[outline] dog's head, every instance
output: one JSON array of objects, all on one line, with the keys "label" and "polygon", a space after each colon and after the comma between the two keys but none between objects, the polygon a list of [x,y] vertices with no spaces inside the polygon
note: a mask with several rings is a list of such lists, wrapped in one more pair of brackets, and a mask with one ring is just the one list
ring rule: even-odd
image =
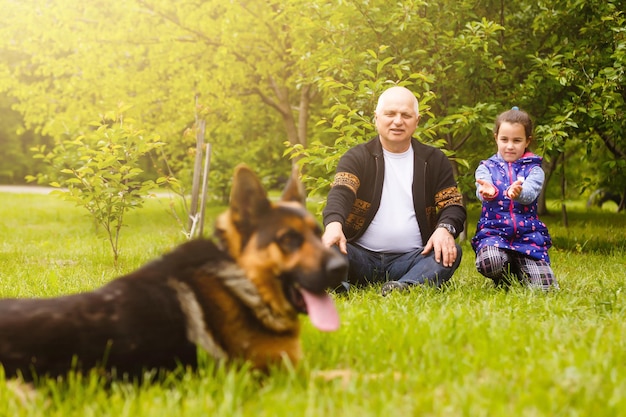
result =
[{"label": "dog's head", "polygon": [[321,229],[317,221],[305,208],[303,190],[295,168],[279,202],[272,202],[255,174],[243,164],[235,169],[229,209],[217,219],[216,232],[224,248],[243,270],[248,278],[255,286],[262,299],[276,314],[294,316],[298,313],[308,314],[313,324],[321,330],[332,331],[340,325],[334,303],[325,290],[337,287],[347,274],[347,260],[334,249],[325,248],[321,240]]}]

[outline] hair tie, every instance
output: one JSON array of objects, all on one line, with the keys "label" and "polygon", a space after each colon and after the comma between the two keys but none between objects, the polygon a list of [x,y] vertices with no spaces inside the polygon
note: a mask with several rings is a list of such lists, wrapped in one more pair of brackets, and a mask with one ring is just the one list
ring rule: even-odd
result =
[{"label": "hair tie", "polygon": [[519,111],[519,107],[517,106],[513,106],[511,109],[511,110],[515,110]]}]

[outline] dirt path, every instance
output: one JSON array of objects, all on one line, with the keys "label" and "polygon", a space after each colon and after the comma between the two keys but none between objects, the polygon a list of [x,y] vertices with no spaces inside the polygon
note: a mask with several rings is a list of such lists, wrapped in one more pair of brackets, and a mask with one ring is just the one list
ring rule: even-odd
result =
[{"label": "dirt path", "polygon": [[0,185],[0,193],[14,193],[37,194],[47,194],[56,189],[52,187],[42,186],[13,185]]}]

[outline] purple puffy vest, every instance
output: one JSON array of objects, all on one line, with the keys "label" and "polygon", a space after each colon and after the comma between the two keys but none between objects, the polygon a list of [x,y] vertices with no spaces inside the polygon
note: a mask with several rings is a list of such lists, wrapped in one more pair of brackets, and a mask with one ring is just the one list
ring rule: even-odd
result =
[{"label": "purple puffy vest", "polygon": [[510,185],[520,177],[526,178],[533,167],[541,166],[542,158],[531,153],[526,153],[523,157],[514,162],[507,162],[494,156],[480,163],[489,169],[494,186],[498,188],[498,194],[493,201],[483,201],[481,215],[477,225],[476,233],[471,242],[473,248],[477,253],[483,246],[495,246],[503,249],[515,251],[535,259],[550,262],[547,250],[551,247],[552,242],[546,226],[537,216],[537,201],[524,205],[508,198],[505,192]]}]

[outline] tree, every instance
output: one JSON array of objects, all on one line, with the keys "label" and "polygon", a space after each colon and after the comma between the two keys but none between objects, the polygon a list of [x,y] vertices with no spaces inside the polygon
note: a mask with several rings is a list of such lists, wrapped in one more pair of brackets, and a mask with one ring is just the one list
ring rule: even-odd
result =
[{"label": "tree", "polygon": [[[280,137],[274,127],[275,115],[283,122],[283,131],[289,142],[306,144],[310,102],[316,94],[304,71],[314,68],[303,59],[302,48],[315,45],[307,36],[296,42],[293,38],[299,20],[291,18],[307,3],[286,2],[282,5],[269,2],[227,3],[212,1],[199,4],[190,1],[176,2],[138,0],[125,3],[67,1],[62,4],[46,2],[8,2],[3,12],[5,48],[15,56],[4,67],[5,78],[0,86],[17,98],[16,108],[22,113],[27,124],[56,138],[73,135],[83,129],[93,111],[114,107],[121,101],[134,105],[131,115],[148,128],[159,132],[173,144],[180,141],[180,134],[193,120],[195,96],[200,96],[201,104],[211,109],[207,123],[218,137],[224,137],[225,147],[233,136],[238,137],[246,131],[238,127],[253,120],[261,128],[253,133],[252,140]],[[181,160],[172,146],[172,160]],[[185,142],[179,149],[186,149],[191,145]],[[282,137],[275,145],[282,146]],[[271,116],[263,106],[272,110]]]},{"label": "tree", "polygon": [[[98,226],[102,228],[111,247],[116,265],[119,257],[119,239],[124,223],[124,217],[129,210],[142,207],[144,199],[150,191],[157,187],[155,181],[140,178],[144,171],[140,167],[142,158],[164,145],[157,136],[149,135],[132,127],[133,120],[124,120],[122,113],[110,112],[91,125],[96,128],[86,135],[62,142],[49,151],[45,145],[36,148],[37,153],[35,157],[43,160],[54,167],[55,177],[45,181],[56,187],[66,187],[68,191],[56,191],[66,199],[86,209]],[[31,181],[37,179],[32,175]]]},{"label": "tree", "polygon": [[[327,54],[319,68],[319,87],[329,110],[317,126],[325,128],[324,135],[318,135],[308,149],[296,148],[296,153],[304,156],[303,163],[313,175],[307,180],[314,193],[326,195],[337,160],[347,149],[375,134],[372,118],[377,98],[382,91],[392,84],[408,86],[418,97],[423,118],[417,133],[421,140],[441,148],[466,171],[456,170],[460,177],[470,170],[466,160],[461,156],[464,146],[477,132],[484,137],[486,119],[492,118],[496,108],[487,101],[495,94],[490,82],[501,65],[496,54],[491,52],[502,27],[487,20],[471,21],[474,15],[469,12],[451,19],[447,13],[460,3],[451,4],[451,9],[421,2],[403,2],[401,7],[389,9],[383,2],[369,2],[366,8],[356,2],[348,2],[358,12],[351,20],[351,31],[345,31],[344,20],[327,19],[327,36],[319,41],[325,43]],[[377,47],[359,49],[358,45],[377,45]],[[469,10],[468,2],[460,4]]]},{"label": "tree", "polygon": [[271,178],[290,170],[282,156],[285,144],[306,150],[312,142],[319,149],[317,165],[306,164],[313,181],[321,191],[327,184],[336,156],[355,139],[371,133],[371,116],[376,95],[390,83],[408,83],[414,87],[425,110],[419,133],[422,139],[443,148],[453,160],[460,184],[469,199],[473,193],[473,167],[493,149],[490,131],[496,114],[516,104],[536,117],[539,151],[547,156],[562,152],[564,141],[580,140],[587,149],[595,149],[595,143],[602,143],[613,156],[599,172],[623,172],[624,32],[623,2],[616,0],[602,1],[560,0],[555,2],[451,1],[402,0],[391,6],[388,1],[257,0],[248,2],[133,0],[124,3],[69,0],[64,2],[4,0],[0,24],[0,92],[15,100],[13,107],[23,115],[26,128],[53,138],[58,143],[85,133],[92,116],[123,103],[132,104],[131,116],[144,129],[159,133],[167,145],[163,152],[174,174],[188,177],[195,145],[194,137],[183,133],[193,126],[196,100],[206,116],[207,132],[214,149],[211,174],[212,182],[226,189],[232,166],[243,159]]},{"label": "tree", "polygon": [[563,153],[565,141],[578,141],[591,159],[591,151],[601,144],[609,151],[608,158],[598,162],[597,170],[598,174],[594,179],[588,176],[581,189],[606,185],[626,196],[626,177],[623,173],[626,166],[626,139],[624,122],[626,89],[624,75],[626,71],[626,22],[622,1],[588,1],[565,0],[554,3],[549,7],[542,7],[533,19],[532,26],[535,38],[540,40],[532,50],[537,51],[529,55],[531,65],[520,90],[535,109],[535,114],[542,115],[536,131],[542,136],[545,153]]},{"label": "tree", "polygon": [[0,123],[0,183],[23,183],[26,175],[44,168],[43,164],[35,163],[31,157],[30,148],[37,145],[50,143],[50,139],[37,134],[30,130],[23,129],[21,115],[17,112],[11,109],[11,100],[0,94],[0,112],[2,116]]}]

